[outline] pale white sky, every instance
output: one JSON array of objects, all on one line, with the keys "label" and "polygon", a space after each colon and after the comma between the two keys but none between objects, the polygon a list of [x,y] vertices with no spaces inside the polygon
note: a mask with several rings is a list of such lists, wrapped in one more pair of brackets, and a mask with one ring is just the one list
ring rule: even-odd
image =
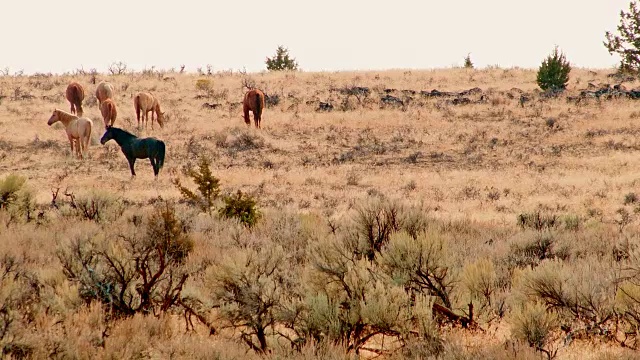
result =
[{"label": "pale white sky", "polygon": [[122,61],[137,70],[154,66],[165,69],[185,64],[188,72],[210,64],[217,70],[245,68],[249,71],[263,71],[265,57],[273,55],[278,44],[285,45],[306,71],[405,68],[439,68],[461,65],[468,52],[478,68],[489,65],[536,67],[557,43],[570,61],[578,67],[608,68],[617,64],[619,58],[609,55],[603,44],[605,30],[615,31],[621,10],[628,8],[629,0],[425,0],[421,1],[397,0],[334,0],[314,1],[292,0],[176,1],[124,0],[89,1],[85,0],[4,0],[0,7],[0,69],[7,67],[12,71],[61,73],[79,68],[105,70],[111,62]]}]

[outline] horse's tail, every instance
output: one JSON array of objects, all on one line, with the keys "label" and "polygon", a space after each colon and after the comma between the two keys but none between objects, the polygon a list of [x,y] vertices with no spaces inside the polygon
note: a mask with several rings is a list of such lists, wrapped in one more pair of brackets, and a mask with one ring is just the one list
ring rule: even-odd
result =
[{"label": "horse's tail", "polygon": [[77,104],[76,105],[76,110],[77,116],[82,117],[83,115],[82,100],[79,100]]},{"label": "horse's tail", "polygon": [[93,123],[90,119],[85,119],[87,120],[85,129],[84,130],[84,135],[85,135],[84,139],[79,139],[79,142],[83,141],[84,143],[84,150],[86,151],[89,147],[91,142],[91,138]]},{"label": "horse's tail", "polygon": [[140,119],[140,113],[141,109],[140,100],[140,96],[139,94],[135,96],[134,101],[134,105],[136,113],[136,117],[139,123]]},{"label": "horse's tail", "polygon": [[157,162],[158,171],[162,168],[164,164],[165,152],[165,143],[159,139],[158,143]]},{"label": "horse's tail", "polygon": [[255,115],[259,118],[261,118],[261,116],[262,108],[261,110],[262,100],[261,96],[262,94],[260,92],[256,91],[256,99]]},{"label": "horse's tail", "polygon": [[70,93],[68,96],[70,95],[71,99],[69,99],[72,104],[73,104],[75,108],[75,112],[77,116],[82,117],[83,114],[82,103],[84,97],[84,93],[83,90],[79,84],[72,84],[70,89]]}]

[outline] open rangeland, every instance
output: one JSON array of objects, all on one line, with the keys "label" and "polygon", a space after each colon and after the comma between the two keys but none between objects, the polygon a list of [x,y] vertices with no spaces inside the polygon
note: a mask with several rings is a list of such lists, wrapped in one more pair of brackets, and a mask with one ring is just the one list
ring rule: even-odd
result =
[{"label": "open rangeland", "polygon": [[[247,74],[226,72],[210,75],[147,72],[99,77],[113,85],[120,127],[140,137],[154,137],[166,143],[164,166],[157,179],[146,162],[133,180],[127,161],[115,142],[98,143],[104,129],[95,125],[87,158],[72,157],[61,125],[46,126],[52,109],[66,107],[65,88],[72,80],[84,85],[87,94],[96,94],[88,75],[0,76],[0,194],[24,181],[19,197],[0,198],[0,292],[5,310],[0,319],[3,355],[36,357],[123,358],[133,357],[224,358],[264,357],[337,359],[384,354],[385,358],[502,359],[603,359],[634,358],[640,311],[639,225],[640,199],[640,102],[606,89],[622,82],[628,90],[640,85],[633,80],[609,77],[610,70],[573,69],[567,92],[547,98],[537,90],[535,70],[493,68],[321,73],[294,72]],[[164,104],[164,127],[138,129],[132,97],[141,92],[151,92]],[[205,156],[213,175],[220,180],[220,196],[209,203],[180,191],[178,184],[199,194],[189,174]],[[239,190],[255,199],[261,215],[252,229],[220,216]],[[267,94],[260,130],[244,124],[242,102],[249,83]],[[84,98],[84,117],[101,118],[95,95]],[[165,248],[147,245],[160,238],[173,244]],[[33,96],[13,96],[16,88]]]}]

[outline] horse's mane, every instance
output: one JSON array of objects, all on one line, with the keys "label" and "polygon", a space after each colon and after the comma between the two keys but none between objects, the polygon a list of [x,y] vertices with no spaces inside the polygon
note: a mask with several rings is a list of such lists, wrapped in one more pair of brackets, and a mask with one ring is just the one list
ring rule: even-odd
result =
[{"label": "horse's mane", "polygon": [[60,109],[58,109],[56,107],[55,112],[62,113],[64,115],[66,115],[70,117],[77,117],[79,116],[70,113]]},{"label": "horse's mane", "polygon": [[115,135],[123,135],[130,138],[137,138],[137,136],[123,129],[115,127],[111,127],[110,126],[109,131],[113,131],[117,134]]}]

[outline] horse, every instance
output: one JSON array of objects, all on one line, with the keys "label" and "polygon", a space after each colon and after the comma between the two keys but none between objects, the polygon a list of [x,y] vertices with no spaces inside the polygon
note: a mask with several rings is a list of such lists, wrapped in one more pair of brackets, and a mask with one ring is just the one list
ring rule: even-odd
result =
[{"label": "horse", "polygon": [[59,121],[64,125],[70,144],[72,154],[74,151],[74,141],[75,143],[75,149],[76,153],[79,158],[84,158],[84,152],[86,152],[90,143],[92,128],[93,124],[91,119],[86,118],[82,118],[59,109],[55,109],[47,123],[50,126]]},{"label": "horse", "polygon": [[134,98],[134,106],[136,113],[138,124],[138,128],[140,128],[141,120],[141,112],[144,119],[146,129],[148,121],[148,112],[151,112],[152,129],[153,129],[154,113],[155,113],[157,118],[156,120],[162,129],[163,125],[164,113],[161,111],[159,101],[151,93],[145,92],[139,92]]},{"label": "horse", "polygon": [[75,82],[71,82],[68,86],[66,90],[66,97],[70,104],[70,111],[72,114],[76,114],[81,117],[83,116],[82,102],[85,95],[83,87],[79,83]]},{"label": "horse", "polygon": [[113,93],[114,89],[113,85],[105,81],[101,81],[98,85],[96,89],[96,97],[98,101],[99,106],[100,106],[102,102],[113,97]]},{"label": "horse", "polygon": [[244,98],[243,105],[244,119],[246,124],[250,126],[250,122],[249,111],[252,111],[254,116],[254,121],[256,128],[261,128],[260,124],[261,120],[262,112],[265,106],[265,95],[261,90],[257,89],[252,89],[246,93]]},{"label": "horse", "polygon": [[100,106],[101,113],[103,117],[105,129],[114,125],[117,115],[117,108],[115,102],[111,99],[105,99]]},{"label": "horse", "polygon": [[136,176],[134,166],[136,159],[144,159],[149,158],[154,171],[154,175],[157,179],[158,174],[164,163],[165,151],[165,143],[161,140],[152,137],[144,138],[139,138],[128,132],[119,128],[113,127],[109,127],[100,139],[100,143],[103,145],[108,141],[113,139],[117,142],[129,163],[132,177]]}]

